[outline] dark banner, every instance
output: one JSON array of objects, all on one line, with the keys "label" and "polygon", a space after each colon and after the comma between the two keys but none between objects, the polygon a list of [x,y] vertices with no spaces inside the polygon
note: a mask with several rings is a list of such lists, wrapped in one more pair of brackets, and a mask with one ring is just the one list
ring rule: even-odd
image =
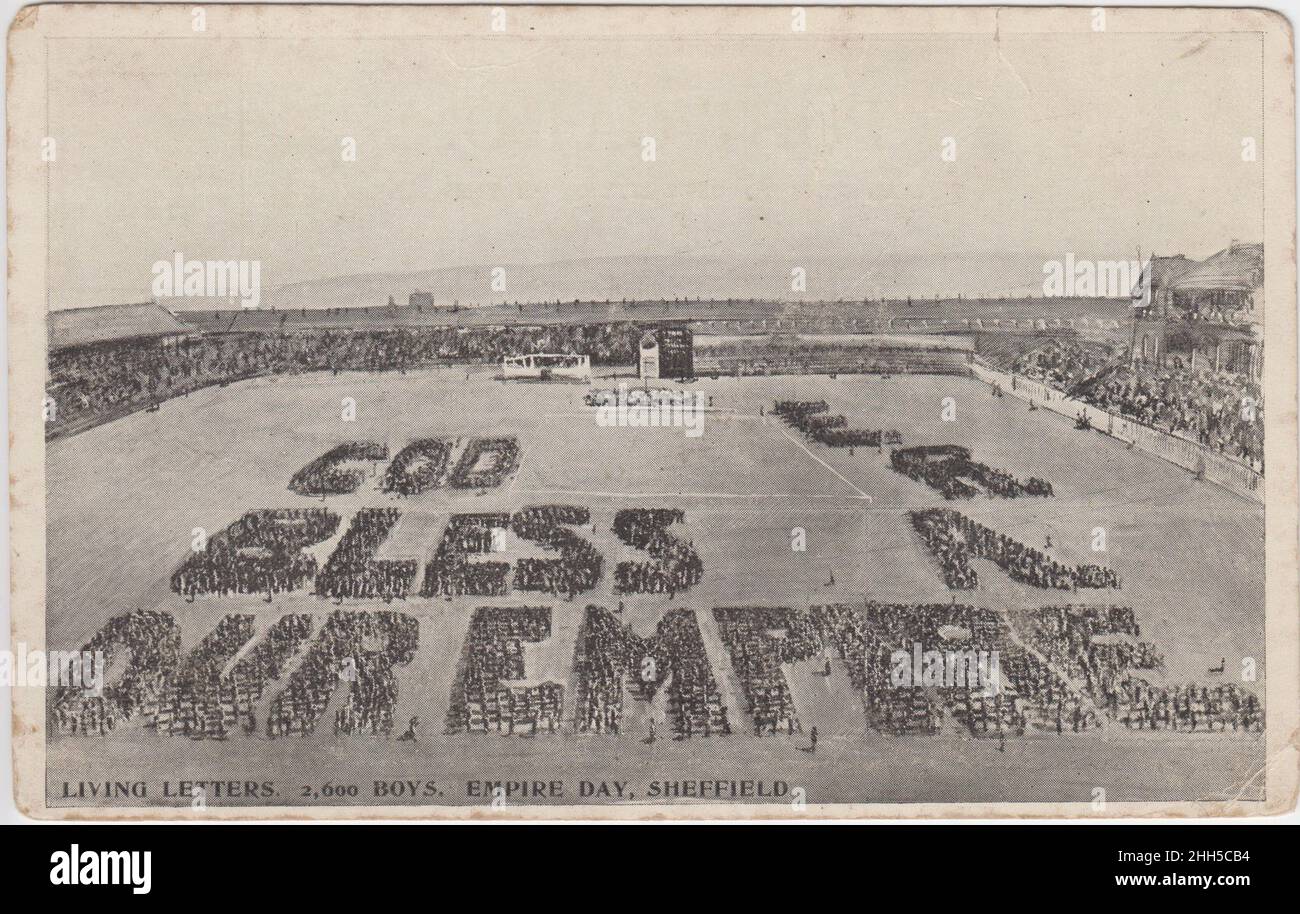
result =
[{"label": "dark banner", "polygon": [[[461,826],[202,825],[194,826],[18,826],[9,829],[8,881],[20,894],[37,890],[130,902],[141,897],[186,900],[198,897],[340,902],[347,897],[435,902],[472,886],[491,895],[493,882],[513,874],[511,889],[527,897],[541,879],[564,893],[566,886],[591,891],[603,883],[619,894],[633,891],[651,861],[662,861],[677,871],[665,884],[652,877],[666,899],[701,889],[751,891],[756,881],[769,891],[832,899],[831,883],[856,883],[869,900],[915,891],[917,903],[934,910],[974,910],[991,901],[1105,898],[1142,905],[1180,903],[1193,892],[1222,905],[1232,905],[1256,889],[1279,891],[1290,885],[1291,833],[1276,826],[812,826],[757,826],[721,833],[713,826],[621,827],[617,836],[596,833],[610,826],[566,826],[543,833],[542,826],[501,826],[487,830]],[[761,873],[723,865],[728,857],[750,858],[768,861]]]}]

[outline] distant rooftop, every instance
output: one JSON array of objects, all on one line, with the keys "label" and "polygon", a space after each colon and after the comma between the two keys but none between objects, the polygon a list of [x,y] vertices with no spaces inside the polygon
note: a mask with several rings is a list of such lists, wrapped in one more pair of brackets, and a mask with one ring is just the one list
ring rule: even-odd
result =
[{"label": "distant rooftop", "polygon": [[52,311],[48,316],[48,343],[51,350],[129,339],[193,333],[192,329],[179,322],[169,311],[156,303],[113,305]]}]

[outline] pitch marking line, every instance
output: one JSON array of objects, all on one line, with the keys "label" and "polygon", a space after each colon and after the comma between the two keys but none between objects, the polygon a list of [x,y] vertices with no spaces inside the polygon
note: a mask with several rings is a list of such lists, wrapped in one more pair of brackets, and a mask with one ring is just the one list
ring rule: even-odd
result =
[{"label": "pitch marking line", "polygon": [[663,492],[616,492],[589,490],[557,490],[553,489],[531,490],[520,489],[517,493],[523,495],[585,496],[637,499],[653,498],[657,499],[676,498],[763,499],[831,499],[840,501],[851,500],[872,500],[864,494],[859,496],[814,494],[780,493],[755,493],[751,494],[735,493]]},{"label": "pitch marking line", "polygon": [[511,479],[507,492],[507,497],[513,495],[515,490],[516,485],[526,462],[528,455],[527,450],[521,448],[522,453],[519,464]]},{"label": "pitch marking line", "polygon": [[825,468],[856,492],[860,498],[872,502],[872,497],[860,489],[831,466],[816,455],[800,440],[790,434],[783,426],[777,425],[778,429],[784,437],[802,450],[810,457]]}]

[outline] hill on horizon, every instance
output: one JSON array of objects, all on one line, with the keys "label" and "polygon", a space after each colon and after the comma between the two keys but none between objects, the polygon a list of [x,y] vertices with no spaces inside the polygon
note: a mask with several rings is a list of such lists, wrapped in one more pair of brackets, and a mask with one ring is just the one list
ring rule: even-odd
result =
[{"label": "hill on horizon", "polygon": [[[383,272],[316,279],[263,288],[261,308],[289,309],[385,306],[391,299],[406,306],[413,291],[431,293],[435,305],[468,307],[525,302],[703,299],[708,300],[748,299],[826,301],[918,297],[1003,297],[1041,294],[1043,255],[1012,254],[1008,255],[959,255],[941,258],[793,258],[781,261],[768,259],[669,255],[584,258],[544,264],[471,265],[402,272]],[[226,300],[175,297],[158,302],[175,311],[228,308]],[[803,270],[803,291],[796,290],[795,269]]]}]

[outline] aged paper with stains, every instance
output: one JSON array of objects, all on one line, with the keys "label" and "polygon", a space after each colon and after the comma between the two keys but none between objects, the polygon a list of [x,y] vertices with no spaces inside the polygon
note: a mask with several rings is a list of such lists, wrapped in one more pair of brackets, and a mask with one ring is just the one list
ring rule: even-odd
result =
[{"label": "aged paper with stains", "polygon": [[14,744],[18,808],[34,818],[786,818],[1257,816],[1293,809],[1297,784],[1296,323],[1293,37],[1284,18],[1261,10],[203,6],[98,5],[27,7],[9,32],[8,200]]}]

